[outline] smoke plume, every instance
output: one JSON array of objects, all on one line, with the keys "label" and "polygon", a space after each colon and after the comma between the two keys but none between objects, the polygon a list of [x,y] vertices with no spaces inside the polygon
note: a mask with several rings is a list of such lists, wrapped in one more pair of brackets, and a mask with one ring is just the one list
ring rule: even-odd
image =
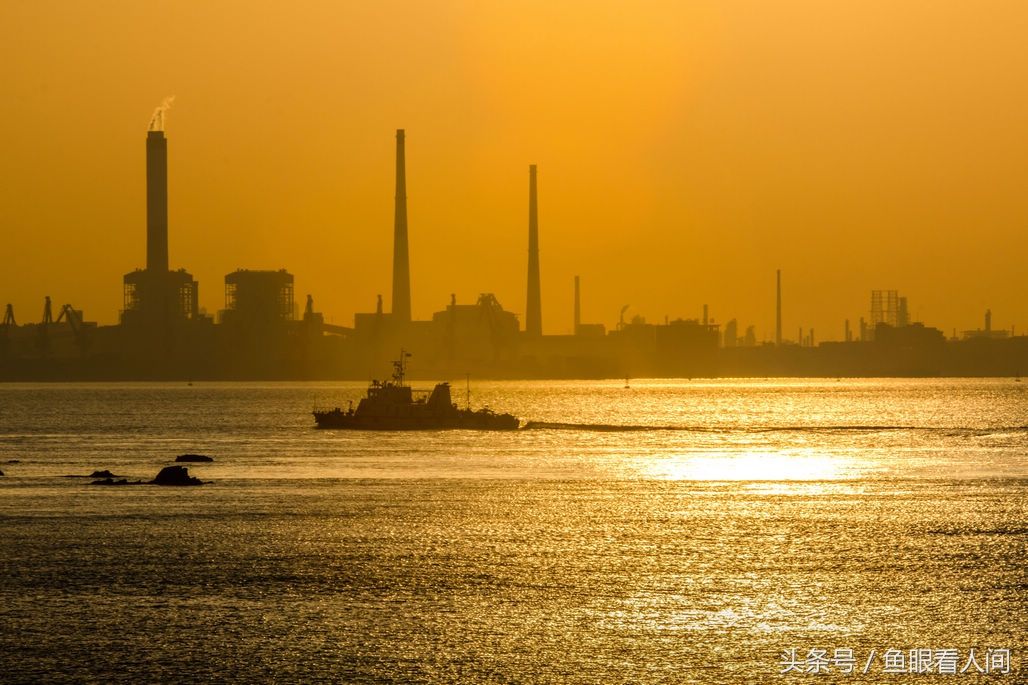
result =
[{"label": "smoke plume", "polygon": [[153,131],[164,131],[165,117],[166,113],[170,108],[175,98],[174,94],[165,98],[159,106],[154,111],[150,121],[148,130]]}]

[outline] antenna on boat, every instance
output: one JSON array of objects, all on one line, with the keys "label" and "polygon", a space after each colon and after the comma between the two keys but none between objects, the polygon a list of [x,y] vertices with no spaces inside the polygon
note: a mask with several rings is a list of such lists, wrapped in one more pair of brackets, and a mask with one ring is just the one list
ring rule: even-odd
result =
[{"label": "antenna on boat", "polygon": [[394,370],[394,379],[397,383],[398,386],[404,386],[405,368],[406,359],[413,355],[402,348],[401,347],[399,359],[393,362]]}]

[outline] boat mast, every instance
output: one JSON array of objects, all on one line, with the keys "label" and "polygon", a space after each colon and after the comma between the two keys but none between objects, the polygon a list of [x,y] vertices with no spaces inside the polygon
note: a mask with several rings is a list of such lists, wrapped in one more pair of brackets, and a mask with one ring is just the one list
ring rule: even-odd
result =
[{"label": "boat mast", "polygon": [[402,348],[401,347],[399,359],[393,362],[394,370],[393,379],[396,381],[397,385],[402,387],[404,385],[405,369],[405,360],[413,355]]}]

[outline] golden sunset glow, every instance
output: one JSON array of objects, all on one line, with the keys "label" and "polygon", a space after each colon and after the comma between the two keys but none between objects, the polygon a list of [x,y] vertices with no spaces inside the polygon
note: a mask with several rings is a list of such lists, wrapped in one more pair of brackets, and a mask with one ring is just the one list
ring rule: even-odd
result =
[{"label": "golden sunset glow", "polygon": [[651,319],[696,317],[705,302],[718,322],[733,317],[756,326],[759,340],[773,336],[773,269],[786,272],[786,331],[815,327],[821,339],[842,338],[842,320],[864,314],[871,288],[899,288],[911,297],[913,317],[945,330],[976,326],[985,307],[993,308],[996,328],[1026,327],[1022,259],[1027,252],[1028,122],[1028,7],[1022,2],[858,2],[773,2],[270,3],[8,2],[0,11],[0,81],[3,85],[0,184],[5,259],[0,289],[27,321],[36,319],[44,294],[83,309],[92,320],[113,324],[121,307],[120,276],[144,262],[143,139],[151,112],[166,96],[177,96],[168,115],[170,266],[188,268],[201,284],[200,305],[212,313],[224,306],[221,279],[236,268],[291,270],[300,300],[309,291],[330,322],[349,326],[356,311],[373,311],[377,293],[389,294],[394,129],[406,128],[413,312],[425,319],[456,295],[464,303],[492,291],[506,308],[524,317],[526,166],[539,165],[542,291],[545,330],[570,331],[573,274],[583,277],[583,319],[613,325],[623,304]]},{"label": "golden sunset glow", "polygon": [[1028,444],[1028,0],[0,0],[0,683],[648,684],[1025,682]]},{"label": "golden sunset glow", "polygon": [[762,451],[729,452],[719,453],[715,451],[671,456],[654,463],[647,475],[654,478],[664,478],[672,480],[728,481],[810,481],[831,480],[861,475],[859,471],[852,470],[851,465],[838,457],[824,455],[813,450],[808,453],[794,450],[766,450]]}]

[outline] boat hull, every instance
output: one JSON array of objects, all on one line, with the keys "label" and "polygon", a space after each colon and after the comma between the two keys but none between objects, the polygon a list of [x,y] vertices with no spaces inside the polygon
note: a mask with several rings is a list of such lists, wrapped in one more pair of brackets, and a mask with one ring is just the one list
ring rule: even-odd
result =
[{"label": "boat hull", "polygon": [[472,411],[470,407],[462,409],[452,402],[449,382],[438,383],[428,396],[416,396],[413,390],[403,383],[405,357],[409,355],[401,351],[401,358],[394,363],[395,372],[392,380],[382,383],[374,380],[355,410],[351,404],[349,409],[314,410],[313,414],[318,428],[379,431],[454,430],[515,430],[519,428],[520,421],[511,414],[498,414],[487,408]]},{"label": "boat hull", "polygon": [[520,423],[517,418],[509,414],[498,414],[478,412],[462,412],[450,417],[422,416],[362,416],[334,410],[314,413],[317,429],[332,429],[380,431],[457,430],[486,430],[491,431],[518,430]]}]

